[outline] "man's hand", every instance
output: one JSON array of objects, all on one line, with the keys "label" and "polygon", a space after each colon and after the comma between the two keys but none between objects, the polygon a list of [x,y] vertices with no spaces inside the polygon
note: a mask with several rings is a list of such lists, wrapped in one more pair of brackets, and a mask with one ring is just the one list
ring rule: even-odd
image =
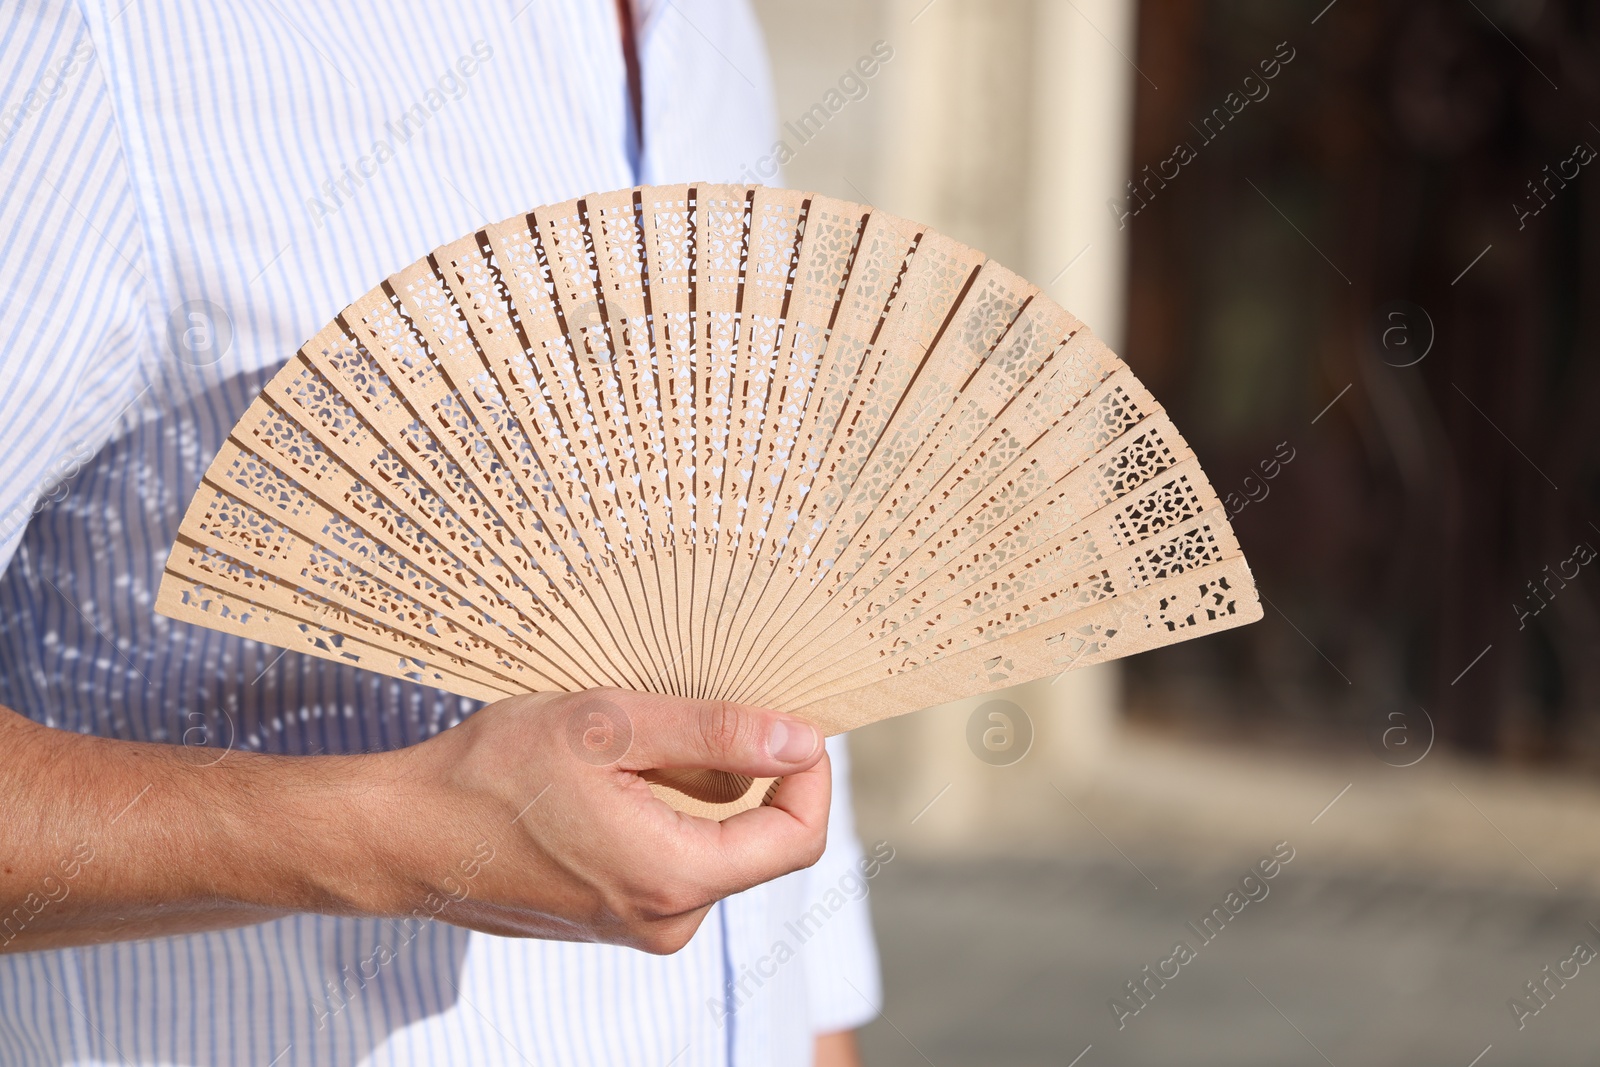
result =
[{"label": "man's hand", "polygon": [[[0,709],[0,924],[0,951],[20,951],[243,925],[298,911],[440,920],[503,935],[608,942],[668,953],[685,944],[714,900],[816,862],[824,844],[830,793],[829,768],[819,732],[797,717],[734,705],[602,690],[579,694],[518,696],[489,706],[456,727],[410,749],[360,756],[280,757],[105,740],[52,730]],[[784,778],[771,804],[718,822],[681,815],[653,796],[641,770],[699,768]]]},{"label": "man's hand", "polygon": [[[518,697],[498,702],[429,742],[384,756],[376,793],[393,806],[394,826],[380,858],[397,876],[387,880],[370,906],[388,914],[410,914],[444,900],[437,918],[490,933],[622,944],[657,953],[674,952],[688,941],[714,901],[816,862],[824,846],[830,796],[829,768],[819,731],[801,719],[731,704],[599,690],[580,694]],[[718,822],[679,813],[654,797],[639,771],[711,768],[757,777],[784,776],[772,803]]]}]

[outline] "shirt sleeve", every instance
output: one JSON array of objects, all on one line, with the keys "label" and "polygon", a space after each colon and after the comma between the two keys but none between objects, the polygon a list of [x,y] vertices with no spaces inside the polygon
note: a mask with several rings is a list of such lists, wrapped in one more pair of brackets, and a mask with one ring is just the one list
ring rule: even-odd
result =
[{"label": "shirt sleeve", "polygon": [[69,493],[71,478],[111,436],[145,388],[144,355],[149,346],[145,298],[148,269],[139,215],[113,107],[95,43],[76,3],[65,0],[33,0],[0,7],[0,247],[0,419],[0,572],[6,568],[40,502]]},{"label": "shirt sleeve", "polygon": [[827,741],[833,769],[833,795],[827,845],[822,859],[808,871],[807,900],[820,902],[832,912],[831,918],[817,926],[815,935],[807,942],[803,953],[812,1033],[820,1034],[856,1028],[875,1018],[882,1005],[880,970],[868,903],[873,880],[894,852],[886,841],[864,850],[855,830],[850,782],[850,763],[845,735]]}]

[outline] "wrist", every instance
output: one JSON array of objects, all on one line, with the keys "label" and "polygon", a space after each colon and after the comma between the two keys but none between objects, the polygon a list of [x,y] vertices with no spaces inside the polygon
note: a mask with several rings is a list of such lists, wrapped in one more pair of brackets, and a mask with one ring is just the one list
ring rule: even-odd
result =
[{"label": "wrist", "polygon": [[[228,797],[216,805],[219,847],[246,860],[225,865],[237,874],[230,894],[242,903],[278,912],[310,912],[357,916],[390,915],[394,866],[389,855],[393,832],[390,821],[393,799],[391,776],[386,773],[387,753],[349,756],[267,757],[246,755],[232,770],[235,780],[223,788]],[[198,771],[201,776],[224,764]]]}]

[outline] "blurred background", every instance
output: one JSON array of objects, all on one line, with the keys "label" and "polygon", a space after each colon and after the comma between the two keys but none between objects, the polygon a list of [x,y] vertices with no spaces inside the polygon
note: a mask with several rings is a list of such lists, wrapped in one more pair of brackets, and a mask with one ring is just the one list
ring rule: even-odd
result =
[{"label": "blurred background", "polygon": [[[1600,1054],[1600,972],[1578,947],[1600,951],[1600,596],[1596,415],[1600,224],[1590,171],[1600,136],[1600,5],[1558,0],[808,0],[759,0],[778,86],[787,181],[933,224],[1024,274],[1104,336],[1174,415],[1229,509],[1268,606],[1260,624],[1113,665],[876,725],[852,736],[861,835],[895,849],[871,889],[885,965],[887,1008],[864,1036],[870,1064],[1592,1064]],[[1263,857],[1293,855],[1245,898],[1227,896]],[[1230,919],[1219,934],[1201,926],[1219,905]],[[968,744],[992,725],[1003,745]],[[1194,958],[1169,963],[1182,940]]]}]

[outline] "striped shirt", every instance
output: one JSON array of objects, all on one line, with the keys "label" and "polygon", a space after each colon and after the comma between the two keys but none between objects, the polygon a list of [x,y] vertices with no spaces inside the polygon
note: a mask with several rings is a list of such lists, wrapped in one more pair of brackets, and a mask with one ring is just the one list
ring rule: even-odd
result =
[{"label": "striped shirt", "polygon": [[[111,737],[294,754],[378,750],[416,743],[471,713],[471,701],[154,616],[153,594],[185,504],[229,428],[276,366],[349,301],[391,272],[486,221],[587,192],[644,183],[732,179],[772,147],[772,105],[760,35],[744,0],[636,0],[645,136],[636,148],[615,3],[610,0],[485,0],[330,4],[316,0],[11,0],[0,11],[0,421],[0,703],[56,727]],[[306,914],[223,932],[0,957],[0,1062],[7,1065],[148,1064],[475,1064],[782,1065],[810,1063],[812,1034],[856,1026],[875,1015],[880,993],[865,896],[888,847],[865,856],[850,825],[845,752],[834,745],[836,797],[828,850],[820,864],[719,903],[686,949],[667,958],[611,947],[496,938],[436,922],[404,924]],[[29,918],[0,899],[0,928]]]}]

